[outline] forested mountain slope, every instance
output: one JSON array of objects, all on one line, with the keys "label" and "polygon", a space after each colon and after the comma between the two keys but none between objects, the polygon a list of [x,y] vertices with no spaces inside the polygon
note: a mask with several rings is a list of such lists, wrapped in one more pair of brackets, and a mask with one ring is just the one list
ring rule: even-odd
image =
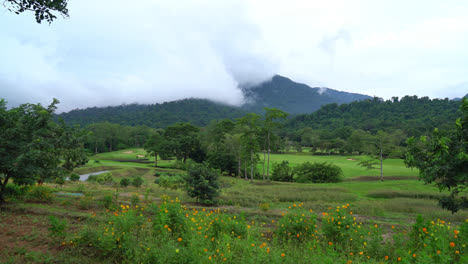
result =
[{"label": "forested mountain slope", "polygon": [[66,123],[74,125],[78,124],[83,127],[92,123],[107,122],[129,126],[144,125],[155,128],[164,128],[172,124],[180,122],[188,122],[198,126],[206,126],[210,121],[215,119],[236,118],[243,116],[247,113],[239,108],[218,103],[205,99],[186,99],[175,101],[159,104],[145,105],[135,104],[104,107],[94,107],[90,108],[73,110],[69,112],[58,115],[63,118]]},{"label": "forested mountain slope", "polygon": [[431,131],[436,127],[440,128],[453,123],[455,119],[460,116],[459,109],[461,102],[444,99],[430,99],[427,97],[418,98],[417,96],[406,96],[400,99],[394,96],[393,100],[383,100],[379,98],[339,105],[335,104],[326,105],[314,113],[298,115],[288,121],[286,128],[291,131],[307,127],[315,129],[324,129],[333,130],[341,127],[348,126],[354,129],[361,129],[366,131],[375,132],[379,130],[393,130],[400,129],[404,131],[408,136],[424,134]]},{"label": "forested mountain slope", "polygon": [[295,82],[285,77],[276,75],[269,81],[253,87],[241,87],[245,97],[247,98],[247,102],[243,107],[246,111],[261,113],[262,107],[276,108],[280,109],[293,115],[313,112],[317,110],[323,105],[334,103],[342,104],[360,100],[371,99],[371,96],[353,93],[343,92],[327,88],[312,88],[305,84]]}]

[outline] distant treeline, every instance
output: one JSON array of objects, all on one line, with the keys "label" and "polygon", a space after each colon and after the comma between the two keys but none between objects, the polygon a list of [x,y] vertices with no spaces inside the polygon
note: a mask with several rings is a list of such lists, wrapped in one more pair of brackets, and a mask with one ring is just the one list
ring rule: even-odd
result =
[{"label": "distant treeline", "polygon": [[[339,105],[335,104],[323,105],[316,113],[297,115],[286,121],[282,127],[275,128],[275,132],[279,137],[275,141],[275,151],[292,149],[296,151],[302,151],[302,147],[311,147],[313,152],[333,154],[354,154],[365,153],[368,144],[378,131],[384,132],[389,135],[394,143],[401,147],[405,147],[406,139],[411,136],[429,135],[436,126],[443,131],[449,129],[454,120],[460,116],[459,107],[461,101],[453,101],[446,99],[430,99],[426,97],[406,96],[400,99],[396,97],[386,101],[379,98]],[[136,119],[143,112],[129,110],[147,108],[148,119],[152,120],[172,116],[173,122],[168,119],[158,125],[163,124],[173,125],[182,121],[200,127],[206,127],[210,122],[202,119],[218,120],[233,119],[247,115],[240,110],[236,111],[228,111],[229,106],[219,105],[203,100],[191,99],[165,104],[148,106],[136,105],[131,105],[108,108],[95,108],[87,109],[89,115],[93,115],[93,109],[100,113],[106,113],[110,111],[121,111],[122,115],[112,114],[113,118],[107,122],[88,124],[85,128],[93,133],[85,146],[92,152],[99,152],[115,150],[130,147],[142,147],[150,136],[158,130],[145,125],[133,126],[121,124],[144,123],[144,118],[140,122]],[[396,150],[391,156],[401,156],[402,151]],[[105,114],[98,117],[88,117],[97,120],[105,119]],[[85,110],[67,113],[68,114],[83,114]],[[151,118],[151,109],[155,110],[155,116]],[[119,116],[121,120],[112,120]],[[164,112],[157,112],[164,108]],[[221,114],[226,111],[230,114]],[[170,113],[174,106],[174,112]],[[190,110],[190,114],[185,113]],[[131,119],[133,113],[135,117]]]}]

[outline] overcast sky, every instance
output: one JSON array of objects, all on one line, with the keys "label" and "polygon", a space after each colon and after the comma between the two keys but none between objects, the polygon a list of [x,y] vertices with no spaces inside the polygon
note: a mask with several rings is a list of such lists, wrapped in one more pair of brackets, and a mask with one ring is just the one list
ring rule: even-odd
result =
[{"label": "overcast sky", "polygon": [[36,23],[33,14],[16,15],[0,5],[0,98],[4,98],[12,105],[27,102],[49,104],[54,96],[60,100],[59,111],[95,106],[117,105],[123,103],[155,103],[191,97],[207,98],[238,105],[243,99],[237,83],[258,83],[279,74],[309,85],[388,98],[395,96],[413,95],[443,98],[460,97],[468,93],[468,1],[387,0],[351,1],[294,1],[255,0],[250,1],[208,0],[187,1],[145,0],[131,1],[125,0],[69,0],[69,19],[59,18],[50,25]]}]

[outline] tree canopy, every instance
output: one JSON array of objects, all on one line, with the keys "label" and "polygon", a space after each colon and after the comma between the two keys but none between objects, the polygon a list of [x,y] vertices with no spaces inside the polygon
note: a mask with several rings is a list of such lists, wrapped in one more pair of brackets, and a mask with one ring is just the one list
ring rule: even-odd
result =
[{"label": "tree canopy", "polygon": [[418,139],[412,137],[408,139],[408,150],[406,154],[405,164],[409,167],[415,167],[419,169],[421,178],[427,183],[435,182],[440,190],[447,189],[451,191],[450,197],[443,198],[440,202],[441,206],[453,212],[455,212],[462,208],[468,208],[468,201],[465,197],[457,198],[458,194],[462,192],[467,188],[468,182],[468,99],[464,98],[461,105],[462,117],[456,120],[455,125],[455,129],[445,133],[436,129],[430,137],[423,136]]},{"label": "tree canopy", "polygon": [[53,22],[53,20],[57,18],[55,14],[56,12],[64,17],[69,17],[67,6],[67,0],[6,0],[5,4],[9,11],[19,14],[28,11],[34,12],[35,18],[37,23],[41,23],[44,20],[49,23]]},{"label": "tree canopy", "polygon": [[42,182],[50,178],[63,177],[77,166],[87,162],[87,157],[84,152],[83,143],[85,135],[82,131],[74,127],[68,127],[62,122],[56,123],[52,120],[53,114],[59,101],[55,99],[46,109],[39,104],[23,104],[18,107],[7,110],[5,101],[0,99],[0,204],[3,200],[3,192],[9,180],[13,180],[15,184],[22,185],[30,185],[38,182]]}]

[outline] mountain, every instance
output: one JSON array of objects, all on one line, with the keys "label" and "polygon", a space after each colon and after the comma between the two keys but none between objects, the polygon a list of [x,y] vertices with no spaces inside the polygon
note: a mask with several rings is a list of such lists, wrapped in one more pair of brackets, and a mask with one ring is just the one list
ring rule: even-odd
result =
[{"label": "mountain", "polygon": [[240,86],[247,103],[239,107],[230,106],[205,99],[188,99],[149,105],[137,104],[103,107],[95,107],[83,109],[78,109],[57,115],[70,125],[80,125],[84,127],[91,123],[108,122],[129,126],[140,125],[145,125],[156,128],[163,128],[178,122],[189,122],[197,126],[205,126],[213,119],[233,119],[243,116],[248,112],[255,112],[263,115],[263,107],[277,108],[287,112],[292,115],[316,111],[323,105],[331,103],[347,103],[358,100],[370,99],[371,97],[364,95],[337,91],[332,89],[324,88],[312,88],[304,84],[294,82],[287,78],[276,75],[271,80],[252,87]]},{"label": "mountain", "polygon": [[60,114],[57,116],[63,118],[66,123],[70,125],[79,125],[84,127],[92,123],[107,122],[130,126],[140,125],[144,125],[155,128],[164,128],[172,124],[179,122],[189,122],[197,126],[206,126],[211,120],[228,118],[231,119],[244,116],[246,112],[240,108],[218,103],[205,99],[195,99],[191,98],[187,99],[150,105],[134,104],[104,107],[95,107],[83,109],[78,109],[65,113]]},{"label": "mountain", "polygon": [[461,98],[456,97],[458,98],[454,98],[451,100],[456,101],[461,101],[464,97],[468,98],[468,94],[467,94]]},{"label": "mountain", "polygon": [[332,103],[336,103],[340,104],[369,99],[373,98],[365,95],[354,93],[343,92],[327,88],[311,87],[305,84],[295,82],[283,76],[275,75],[271,80],[252,87],[244,86],[240,86],[243,92],[247,102],[241,107],[248,111],[260,113],[262,112],[263,107],[272,107],[280,109],[293,115],[313,112],[317,110],[323,105]]}]

